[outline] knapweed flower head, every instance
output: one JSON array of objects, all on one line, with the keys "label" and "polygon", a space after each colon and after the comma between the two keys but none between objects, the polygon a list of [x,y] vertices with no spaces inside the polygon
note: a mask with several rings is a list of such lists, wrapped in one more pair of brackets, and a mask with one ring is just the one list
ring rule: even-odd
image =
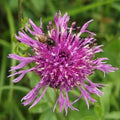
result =
[{"label": "knapweed flower head", "polygon": [[[65,12],[64,16],[62,16],[60,11],[58,15],[56,12],[54,19],[55,24],[55,28],[50,20],[49,25],[50,26],[47,26],[48,33],[45,35],[45,34],[42,27],[42,21],[40,21],[40,27],[38,27],[33,23],[31,19],[29,19],[29,22],[32,27],[32,31],[26,24],[26,27],[29,32],[33,37],[31,37],[24,31],[23,30],[18,32],[18,37],[16,34],[16,39],[19,41],[28,45],[32,48],[34,55],[29,55],[28,53],[28,57],[25,57],[19,56],[15,54],[9,54],[9,58],[15,59],[19,61],[21,63],[16,66],[12,66],[10,71],[15,71],[15,73],[10,75],[10,76],[19,75],[18,77],[13,80],[14,83],[19,82],[24,76],[27,72],[29,72],[33,71],[38,74],[42,78],[39,82],[27,95],[22,98],[23,103],[25,106],[31,103],[33,104],[29,107],[31,108],[34,106],[41,100],[49,86],[55,89],[59,89],[59,95],[57,99],[53,110],[55,110],[57,103],[59,103],[60,111],[61,112],[64,106],[65,109],[66,115],[68,111],[68,107],[69,107],[73,110],[79,110],[73,106],[73,103],[77,102],[82,97],[84,98],[88,108],[89,108],[89,105],[88,100],[94,103],[96,100],[91,97],[91,94],[95,94],[99,96],[103,95],[103,92],[99,90],[104,84],[97,83],[93,83],[92,81],[88,79],[88,76],[94,74],[95,70],[99,70],[105,73],[112,72],[113,72],[119,68],[112,67],[110,64],[106,64],[105,60],[109,60],[106,58],[95,58],[95,54],[104,51],[100,48],[104,45],[100,45],[96,46],[94,37],[94,33],[87,30],[88,24],[94,20],[91,20],[85,23],[81,28],[79,27],[75,27],[75,23],[74,21],[70,27],[69,28],[68,24],[70,17]],[[72,90],[77,88],[80,92],[80,94],[75,101],[71,102],[70,103],[68,92]],[[55,44],[54,46],[49,45],[45,43],[41,43],[37,38],[41,35],[51,39],[54,40]],[[22,68],[23,68],[31,62],[35,62],[35,66],[29,69],[25,70],[18,70]],[[85,38],[82,38],[80,34],[86,33],[90,34]],[[39,98],[37,96],[39,92],[44,86],[44,89],[42,93]]]}]

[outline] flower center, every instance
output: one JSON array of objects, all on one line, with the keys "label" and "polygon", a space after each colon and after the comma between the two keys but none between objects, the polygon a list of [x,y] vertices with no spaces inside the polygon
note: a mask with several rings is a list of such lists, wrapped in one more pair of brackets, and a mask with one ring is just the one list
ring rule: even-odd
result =
[{"label": "flower center", "polygon": [[70,56],[68,54],[63,51],[62,50],[59,54],[59,58],[64,58],[66,59]]},{"label": "flower center", "polygon": [[59,55],[59,62],[62,64],[66,63],[66,61],[67,63],[70,55],[71,54],[67,51],[60,51],[58,57]]}]

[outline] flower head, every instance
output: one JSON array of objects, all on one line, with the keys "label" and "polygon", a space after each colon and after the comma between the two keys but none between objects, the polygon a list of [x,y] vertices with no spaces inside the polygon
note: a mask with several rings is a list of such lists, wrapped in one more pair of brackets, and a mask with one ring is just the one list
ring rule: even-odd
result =
[{"label": "flower head", "polygon": [[[46,36],[44,32],[43,33],[42,25],[42,21],[40,21],[40,27],[37,27],[29,18],[29,22],[32,27],[32,31],[27,25],[26,27],[29,32],[34,37],[30,37],[25,31],[20,31],[18,32],[18,36],[16,36],[17,40],[30,46],[31,47],[34,54],[33,56],[23,57],[13,54],[9,54],[9,58],[15,59],[19,61],[21,63],[16,66],[11,67],[11,71],[16,70],[18,71],[14,73],[9,76],[20,75],[15,79],[12,81],[16,83],[20,81],[24,76],[27,72],[29,72],[33,71],[42,77],[40,81],[27,95],[22,98],[23,103],[25,106],[33,102],[33,103],[30,107],[30,108],[36,105],[41,99],[44,95],[46,91],[49,86],[55,89],[59,89],[60,93],[58,98],[54,107],[54,111],[58,102],[60,106],[60,110],[61,112],[64,106],[65,108],[66,115],[69,107],[73,110],[78,110],[77,108],[73,107],[73,103],[77,102],[83,96],[85,100],[88,108],[89,108],[88,98],[93,104],[96,100],[92,98],[90,94],[95,94],[99,96],[100,96],[104,93],[98,89],[104,85],[99,83],[94,83],[88,79],[88,76],[93,75],[95,70],[99,70],[105,73],[112,72],[113,72],[118,69],[113,67],[105,62],[103,61],[108,59],[106,58],[94,58],[96,52],[97,53],[104,51],[101,49],[102,45],[96,46],[94,37],[94,33],[87,30],[88,24],[94,20],[91,20],[85,23],[81,28],[80,30],[80,27],[75,27],[75,23],[74,21],[70,27],[69,28],[68,24],[70,17],[65,12],[64,16],[62,16],[60,11],[58,17],[56,12],[54,19],[56,27],[54,29],[53,23],[49,21],[49,25],[47,28],[48,32]],[[68,92],[77,88],[80,92],[80,94],[76,100],[72,103],[70,103]],[[47,44],[47,42],[43,43],[38,40],[40,35],[45,36],[47,41],[47,38],[53,39],[55,43],[53,47]],[[31,62],[33,62],[37,65],[29,69],[25,70],[18,70],[24,67]],[[80,37],[82,33],[89,33],[88,37],[84,38]],[[36,98],[39,92],[43,87],[45,87],[40,97]],[[35,100],[34,102],[32,101]]]}]

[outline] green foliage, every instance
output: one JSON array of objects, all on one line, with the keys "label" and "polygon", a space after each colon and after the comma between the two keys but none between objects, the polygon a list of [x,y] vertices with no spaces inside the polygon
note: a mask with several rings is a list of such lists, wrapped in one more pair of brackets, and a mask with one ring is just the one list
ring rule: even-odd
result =
[{"label": "green foliage", "polygon": [[118,111],[119,112],[114,111],[112,112],[111,112],[105,115],[105,118],[108,120],[113,120],[111,119],[118,120],[120,119],[120,112]]},{"label": "green foliage", "polygon": [[34,8],[36,9],[34,10],[39,12],[43,11],[43,10],[45,6],[45,1],[41,0],[31,0],[31,4],[32,3]]},{"label": "green foliage", "polygon": [[26,26],[26,24],[29,28],[30,26],[30,25],[27,17],[25,17],[20,21],[22,22],[21,25],[22,23],[21,27],[23,30],[24,28],[26,32],[27,31]]},{"label": "green foliage", "polygon": [[[119,70],[113,73],[106,74],[105,79],[102,72],[95,72],[97,73],[89,78],[95,82],[101,82],[109,85],[103,88],[104,95],[99,98],[93,95],[92,97],[98,100],[93,106],[90,102],[90,107],[89,111],[83,98],[77,103],[75,103],[75,107],[77,107],[80,111],[73,111],[69,109],[67,117],[65,115],[65,111],[59,113],[58,105],[55,112],[52,111],[55,103],[58,96],[58,91],[49,87],[45,95],[42,99],[36,106],[29,110],[28,111],[28,107],[24,107],[20,102],[21,98],[25,95],[38,83],[41,78],[33,72],[27,74],[23,79],[23,80],[15,85],[11,82],[15,77],[8,78],[7,75],[12,73],[8,72],[11,66],[16,66],[16,60],[11,60],[7,58],[7,54],[11,53],[15,53],[23,56],[27,56],[27,52],[31,49],[26,45],[17,41],[14,34],[17,34],[19,24],[18,23],[18,0],[1,0],[0,3],[1,7],[0,8],[0,24],[1,22],[0,31],[0,50],[1,56],[0,63],[0,120],[61,120],[120,120],[120,101],[119,103],[120,97],[120,83]],[[120,15],[119,17],[120,11],[120,4],[119,0],[74,0],[29,0],[22,0],[22,11],[23,13],[21,27],[23,29],[27,32],[25,28],[27,24],[29,27],[28,18],[30,18],[39,26],[41,16],[43,21],[44,32],[46,32],[46,27],[49,21],[53,19],[55,13],[61,10],[62,14],[68,12],[71,18],[71,22],[76,21],[78,26],[80,26],[88,20],[94,19],[94,22],[90,24],[88,29],[96,33],[97,35],[96,37],[98,44],[103,44],[104,52],[97,55],[99,57],[109,57],[109,63],[116,67],[120,67],[120,20]],[[70,92],[70,94],[79,95],[79,92],[74,90]],[[73,96],[70,100],[74,100]],[[27,70],[27,67],[23,68]],[[40,96],[42,89],[39,94]],[[29,65],[32,66],[32,64]]]},{"label": "green foliage", "polygon": [[112,88],[110,84],[108,85],[110,86],[105,87],[104,91],[103,89],[104,94],[105,95],[101,97],[101,105],[104,112],[104,114],[108,113],[110,109],[110,96]]}]

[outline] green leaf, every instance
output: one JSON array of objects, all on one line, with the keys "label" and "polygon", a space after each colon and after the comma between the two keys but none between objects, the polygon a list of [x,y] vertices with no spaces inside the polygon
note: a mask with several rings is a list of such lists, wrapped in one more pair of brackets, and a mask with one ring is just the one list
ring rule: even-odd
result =
[{"label": "green leaf", "polygon": [[84,117],[80,120],[96,120],[96,118],[92,116],[87,116],[85,117]]},{"label": "green leaf", "polygon": [[73,95],[78,96],[80,95],[80,91],[74,89],[71,91],[69,92]]},{"label": "green leaf", "polygon": [[109,120],[114,120],[112,119],[116,120],[119,120],[120,118],[120,111],[114,111],[112,112],[111,112],[105,115],[105,118]]},{"label": "green leaf", "polygon": [[49,87],[48,88],[46,92],[46,95],[49,101],[51,101],[51,103],[54,103],[56,99],[55,100],[56,96],[56,93],[54,89]]},{"label": "green leaf", "polygon": [[102,107],[103,111],[104,109],[104,114],[108,113],[110,108],[110,96],[112,88],[112,85],[110,84],[106,87],[104,87],[104,91],[103,89],[104,94],[100,99]]},{"label": "green leaf", "polygon": [[87,109],[85,101],[81,99],[80,102],[74,103],[77,104],[77,108],[74,104],[73,106],[74,106],[78,109],[80,110],[78,111],[74,111],[70,109],[69,108],[68,114],[69,120],[78,120],[79,117],[79,120],[83,120],[83,118],[87,119],[85,118],[89,116],[92,118],[96,117],[94,110],[91,108],[91,105],[89,110]]},{"label": "green leaf", "polygon": [[116,98],[115,95],[116,94],[111,94],[111,105],[114,106],[116,110],[119,110],[119,103]]},{"label": "green leaf", "polygon": [[36,86],[41,79],[39,76],[40,75],[35,74],[37,73],[31,72],[26,74],[28,75],[28,77],[30,80],[30,86],[32,87]]},{"label": "green leaf", "polygon": [[[111,39],[109,43],[104,46],[104,53],[102,53],[102,56],[105,56],[109,58],[108,63],[112,64],[114,67],[118,67],[119,68],[120,53],[119,51],[120,49],[120,37],[116,38],[117,37],[113,38],[112,37],[112,41]],[[106,74],[108,75],[106,77],[108,80],[113,82],[114,90],[115,91],[114,94],[116,97],[119,95],[120,91],[120,78],[119,77],[120,71],[118,70],[113,73]]]},{"label": "green leaf", "polygon": [[120,92],[120,79],[118,75],[119,73],[119,71],[116,72],[117,79],[116,77],[114,85],[115,87],[115,92],[114,93],[115,97],[118,97]]},{"label": "green leaf", "polygon": [[25,118],[22,113],[22,112],[19,108],[17,104],[17,103],[14,102],[13,105],[14,103],[14,108],[13,106],[14,110],[14,114],[16,115],[16,119],[21,120],[25,120]]},{"label": "green leaf", "polygon": [[95,113],[98,118],[102,118],[103,114],[103,110],[101,106],[97,104],[96,106],[95,104],[94,111]]},{"label": "green leaf", "polygon": [[41,115],[39,119],[40,120],[57,120],[56,115],[50,108],[49,110],[42,114]]},{"label": "green leaf", "polygon": [[50,109],[50,108],[46,102],[44,102],[40,101],[37,105],[30,109],[30,113],[43,113]]},{"label": "green leaf", "polygon": [[[118,38],[113,37],[112,39],[110,38],[109,37],[110,41],[111,42],[109,42],[105,45],[103,49],[104,49],[104,53],[101,55],[106,56],[110,59],[109,60],[108,62],[113,64],[115,66],[116,64],[116,68],[119,63],[120,55],[119,49],[120,51],[120,37]],[[111,49],[112,47],[112,51]],[[117,56],[117,60],[116,58]]]}]

